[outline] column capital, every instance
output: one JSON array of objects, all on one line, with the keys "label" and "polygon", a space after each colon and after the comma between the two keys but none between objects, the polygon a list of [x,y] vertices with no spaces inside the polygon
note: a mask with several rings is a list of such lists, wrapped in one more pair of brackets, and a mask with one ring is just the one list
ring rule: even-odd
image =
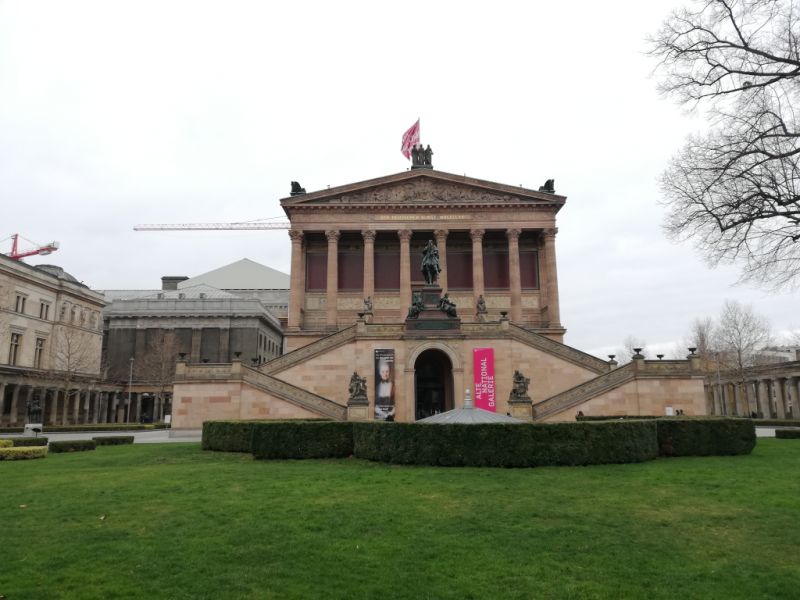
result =
[{"label": "column capital", "polygon": [[554,228],[547,228],[542,230],[543,234],[544,237],[547,238],[554,239],[557,233],[558,233],[558,228],[556,227],[552,227]]},{"label": "column capital", "polygon": [[510,228],[506,230],[507,239],[512,240],[518,240],[522,232],[522,230],[518,228]]},{"label": "column capital", "polygon": [[304,234],[302,230],[295,229],[291,229],[287,231],[289,236],[293,242],[297,242],[302,241]]},{"label": "column capital", "polygon": [[471,229],[469,233],[471,238],[473,242],[480,241],[482,241],[482,237],[483,237],[485,233],[485,229]]},{"label": "column capital", "polygon": [[361,233],[362,237],[365,242],[369,241],[370,242],[374,242],[376,238],[376,231],[372,230],[362,230]]},{"label": "column capital", "polygon": [[410,241],[413,231],[408,229],[404,229],[397,232],[399,237],[401,241]]},{"label": "column capital", "polygon": [[339,230],[329,230],[325,232],[325,235],[329,243],[336,242],[337,242],[340,237],[341,233]]},{"label": "column capital", "polygon": [[437,243],[446,240],[449,233],[449,230],[445,229],[438,229],[434,231],[434,235],[436,239]]}]

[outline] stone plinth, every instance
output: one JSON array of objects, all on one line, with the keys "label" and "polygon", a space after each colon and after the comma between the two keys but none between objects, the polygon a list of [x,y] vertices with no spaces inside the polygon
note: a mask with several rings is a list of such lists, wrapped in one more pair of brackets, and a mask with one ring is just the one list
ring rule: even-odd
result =
[{"label": "stone plinth", "polygon": [[435,284],[428,284],[417,292],[421,295],[423,307],[416,318],[407,317],[405,321],[405,326],[408,331],[436,331],[459,330],[461,325],[461,318],[449,316],[439,308],[439,303],[442,296],[442,288]]}]

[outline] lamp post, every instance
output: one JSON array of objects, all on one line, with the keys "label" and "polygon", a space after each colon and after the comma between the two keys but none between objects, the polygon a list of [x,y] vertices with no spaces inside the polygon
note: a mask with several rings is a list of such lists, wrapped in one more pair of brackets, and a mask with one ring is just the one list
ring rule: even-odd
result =
[{"label": "lamp post", "polygon": [[128,397],[128,403],[127,401],[128,408],[127,417],[127,421],[130,422],[130,413],[132,409],[131,399],[132,393],[132,377],[133,373],[134,357],[131,357],[130,360],[129,378]]}]

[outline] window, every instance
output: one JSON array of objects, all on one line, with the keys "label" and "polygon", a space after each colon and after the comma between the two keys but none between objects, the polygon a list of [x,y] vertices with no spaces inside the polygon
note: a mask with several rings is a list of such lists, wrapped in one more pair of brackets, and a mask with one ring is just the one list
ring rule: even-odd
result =
[{"label": "window", "polygon": [[8,364],[11,365],[16,365],[19,351],[19,347],[21,343],[21,334],[17,333],[11,333],[11,339]]},{"label": "window", "polygon": [[50,305],[48,302],[42,301],[40,304],[40,310],[39,317],[44,320],[47,320],[49,315],[49,311]]},{"label": "window", "polygon": [[520,250],[521,285],[522,289],[535,289],[539,288],[538,255],[538,251],[526,251]]},{"label": "window", "polygon": [[25,313],[26,296],[17,293],[15,308],[15,312],[20,313]]},{"label": "window", "polygon": [[34,357],[34,368],[41,369],[42,367],[42,360],[44,349],[45,339],[41,338],[36,338],[36,341]]}]

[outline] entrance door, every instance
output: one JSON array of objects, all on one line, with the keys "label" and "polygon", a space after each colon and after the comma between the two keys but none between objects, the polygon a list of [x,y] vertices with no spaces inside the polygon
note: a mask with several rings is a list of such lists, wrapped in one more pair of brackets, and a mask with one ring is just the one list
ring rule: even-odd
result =
[{"label": "entrance door", "polygon": [[448,356],[439,350],[431,349],[420,354],[415,363],[415,419],[417,420],[453,409],[453,390],[452,367]]}]

